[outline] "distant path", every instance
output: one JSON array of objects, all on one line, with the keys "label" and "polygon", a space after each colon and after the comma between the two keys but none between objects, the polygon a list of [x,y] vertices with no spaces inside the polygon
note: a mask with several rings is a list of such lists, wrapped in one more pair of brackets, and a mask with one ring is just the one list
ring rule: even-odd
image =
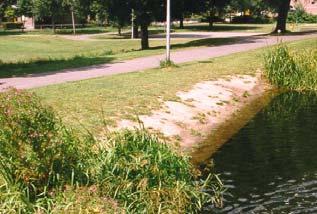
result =
[{"label": "distant path", "polygon": [[[62,83],[106,76],[139,71],[147,69],[159,67],[160,61],[164,59],[164,55],[157,55],[153,56],[145,57],[130,60],[126,60],[119,62],[115,62],[106,64],[75,69],[69,69],[57,72],[46,73],[31,75],[24,77],[10,78],[0,79],[0,90],[10,87],[14,87],[20,89],[27,89]],[[277,43],[277,37],[273,36],[251,36],[247,37],[244,37],[236,43],[232,44],[210,47],[196,48],[178,51],[172,53],[172,60],[178,64],[192,61],[205,60],[216,57],[218,57],[240,52],[247,51],[275,44]],[[307,33],[304,35],[293,35],[280,37],[285,41],[292,41],[310,38],[317,38],[317,33]]]}]

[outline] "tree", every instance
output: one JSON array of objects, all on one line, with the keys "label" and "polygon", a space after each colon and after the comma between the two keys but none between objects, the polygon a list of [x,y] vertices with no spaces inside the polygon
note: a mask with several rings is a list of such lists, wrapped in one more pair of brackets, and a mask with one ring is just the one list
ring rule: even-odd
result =
[{"label": "tree", "polygon": [[109,0],[106,2],[107,4],[109,19],[110,23],[117,27],[118,29],[118,34],[121,35],[121,29],[125,26],[129,24],[131,20],[131,13],[132,9],[129,1],[125,0]]},{"label": "tree", "polygon": [[134,9],[136,20],[136,21],[141,28],[141,48],[144,49],[148,49],[149,47],[149,35],[148,28],[152,21],[162,19],[165,10],[164,9],[164,2],[161,0],[131,0],[131,8]]},{"label": "tree", "polygon": [[225,6],[229,4],[230,2],[230,0],[203,0],[203,5],[202,3],[203,8],[202,8],[205,13],[206,11],[208,19],[209,27],[212,28],[214,23],[214,19],[217,12],[219,13],[219,12],[225,8]]},{"label": "tree", "polygon": [[200,3],[200,1],[194,0],[172,0],[171,2],[172,18],[180,21],[180,26],[179,26],[182,30],[184,27],[184,17],[189,14],[192,13],[200,11],[198,10]]},{"label": "tree", "polygon": [[285,33],[286,31],[286,25],[289,9],[290,11],[290,6],[291,0],[278,0],[280,1],[272,0],[266,0],[271,6],[275,8],[278,13],[277,24],[274,32],[276,33],[280,31],[280,32]]},{"label": "tree", "polygon": [[20,16],[24,15],[30,17],[34,16],[33,15],[33,10],[34,4],[33,6],[33,1],[27,0],[17,0],[18,13]]},{"label": "tree", "polygon": [[90,13],[89,9],[91,4],[91,0],[62,0],[62,6],[65,7],[66,10],[69,11],[72,19],[73,31],[74,35],[76,32],[76,25],[75,14],[78,19],[82,20],[86,19],[89,13]]},{"label": "tree", "polygon": [[65,9],[63,6],[63,1],[61,0],[33,0],[34,8],[33,12],[37,20],[40,20],[46,17],[50,17],[52,23],[52,27],[54,34],[56,31],[56,22],[57,18],[63,14],[65,14]]},{"label": "tree", "polygon": [[0,3],[0,23],[1,23],[3,19],[6,14],[6,12],[9,8],[10,11],[11,6],[15,3],[14,0],[1,0]]}]

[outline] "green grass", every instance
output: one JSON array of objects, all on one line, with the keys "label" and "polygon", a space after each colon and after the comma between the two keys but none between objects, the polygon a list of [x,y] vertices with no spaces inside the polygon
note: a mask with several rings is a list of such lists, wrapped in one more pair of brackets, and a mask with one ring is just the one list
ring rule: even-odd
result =
[{"label": "green grass", "polygon": [[[112,32],[117,32],[117,29],[113,27],[109,26],[107,27],[91,25],[87,25],[89,26],[81,27],[77,27],[76,30],[76,34],[80,35],[81,34],[96,34]],[[0,36],[9,35],[37,35],[41,34],[52,35],[54,34],[51,28],[36,29],[31,31],[26,31],[22,32],[21,30],[4,30],[0,28]],[[56,30],[56,34],[66,35],[71,34],[73,34],[73,30],[70,26],[66,28],[57,28]],[[121,30],[128,30],[131,28],[124,28]]]},{"label": "green grass", "polygon": [[[178,91],[189,90],[194,84],[202,81],[211,80],[228,75],[243,74],[247,74],[254,75],[258,69],[263,70],[263,57],[268,49],[259,49],[259,50],[231,55],[206,61],[188,63],[177,67],[161,69],[154,69],[132,73],[111,76],[95,79],[77,82],[61,84],[32,90],[42,97],[46,103],[52,106],[62,117],[67,123],[75,126],[81,129],[81,124],[91,130],[99,131],[105,121],[111,124],[116,120],[120,118],[132,119],[136,115],[149,114],[151,110],[160,108],[161,105],[160,98],[164,100],[177,100],[176,94]],[[306,48],[317,47],[316,39],[290,43],[299,50]]]},{"label": "green grass", "polygon": [[275,48],[266,55],[265,60],[265,73],[270,82],[274,85],[280,88],[285,89],[304,91],[305,90],[317,90],[317,51],[313,47],[304,51],[299,52],[295,48],[295,50],[288,47],[284,44],[280,44],[279,46]]},{"label": "green grass", "polygon": [[[51,35],[23,35],[21,36],[0,36],[0,78],[47,72],[52,71],[59,71],[63,69],[80,67],[105,63],[117,60],[121,60],[164,53],[165,49],[165,40],[151,40],[150,43],[151,48],[148,50],[140,50],[140,41],[127,39],[107,39],[92,41],[75,41]],[[237,38],[220,39],[222,38],[214,38],[212,39],[202,39],[196,40],[184,39],[172,40],[172,49],[175,50],[188,48],[213,46],[235,42]]]},{"label": "green grass", "polygon": [[[118,60],[122,60],[164,53],[165,49],[165,43],[164,39],[154,39],[150,40],[151,49],[147,50],[140,50],[140,41],[127,39],[130,34],[124,34],[120,37],[115,34],[96,36],[94,40],[84,41],[76,41],[64,38],[57,35],[52,35],[50,31],[44,30],[21,34],[21,32],[9,32],[0,33],[0,78],[4,78],[24,75],[58,71],[70,68],[75,68],[106,63]],[[237,38],[226,38],[196,39],[176,39],[172,40],[172,50],[176,50],[188,48],[196,48],[228,44],[237,41]],[[274,25],[250,25],[216,24],[212,31],[222,31],[259,32],[268,33]],[[208,31],[208,26],[204,24],[192,24],[183,29],[174,28],[176,32],[204,31]],[[104,32],[100,27],[82,28],[81,32],[92,33],[97,31]],[[153,26],[149,29],[152,34],[164,32],[162,27]],[[106,28],[105,31],[113,32],[115,28]],[[300,25],[310,28],[315,25]]]}]

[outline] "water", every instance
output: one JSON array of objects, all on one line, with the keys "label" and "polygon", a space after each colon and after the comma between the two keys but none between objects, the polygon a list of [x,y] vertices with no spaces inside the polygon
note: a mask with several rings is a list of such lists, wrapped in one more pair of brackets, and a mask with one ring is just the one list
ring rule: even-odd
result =
[{"label": "water", "polygon": [[213,156],[216,172],[220,174],[223,181],[227,189],[224,198],[224,209],[216,209],[210,206],[205,208],[204,213],[313,213],[317,213],[317,95],[310,93],[303,94],[290,92],[278,96],[262,111],[254,118],[237,134],[217,152]]}]

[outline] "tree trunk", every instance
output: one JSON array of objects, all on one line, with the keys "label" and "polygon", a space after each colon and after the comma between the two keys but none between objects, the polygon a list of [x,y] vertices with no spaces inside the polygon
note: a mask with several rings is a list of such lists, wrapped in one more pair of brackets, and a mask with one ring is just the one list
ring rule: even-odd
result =
[{"label": "tree trunk", "polygon": [[133,28],[133,32],[134,38],[139,38],[139,26],[136,24],[134,24]]},{"label": "tree trunk", "polygon": [[121,36],[122,34],[121,26],[118,26],[118,35]]},{"label": "tree trunk", "polygon": [[71,12],[72,22],[73,32],[74,36],[76,34],[76,30],[75,19],[73,8],[72,7]]},{"label": "tree trunk", "polygon": [[285,33],[286,31],[286,25],[288,14],[290,8],[290,4],[291,0],[283,0],[280,4],[280,5],[278,9],[278,17],[277,24],[276,28],[274,32],[276,33],[280,31],[281,33]]},{"label": "tree trunk", "polygon": [[141,46],[142,50],[149,49],[149,40],[148,25],[145,24],[141,24]]},{"label": "tree trunk", "polygon": [[179,25],[180,29],[184,29],[184,15],[182,14],[180,18],[180,27]]},{"label": "tree trunk", "polygon": [[55,18],[56,17],[52,16],[52,28],[54,35],[56,32],[56,27],[55,22]]},{"label": "tree trunk", "polygon": [[208,18],[209,26],[210,30],[213,26],[214,22],[214,17],[213,10],[209,11],[209,17]]}]

